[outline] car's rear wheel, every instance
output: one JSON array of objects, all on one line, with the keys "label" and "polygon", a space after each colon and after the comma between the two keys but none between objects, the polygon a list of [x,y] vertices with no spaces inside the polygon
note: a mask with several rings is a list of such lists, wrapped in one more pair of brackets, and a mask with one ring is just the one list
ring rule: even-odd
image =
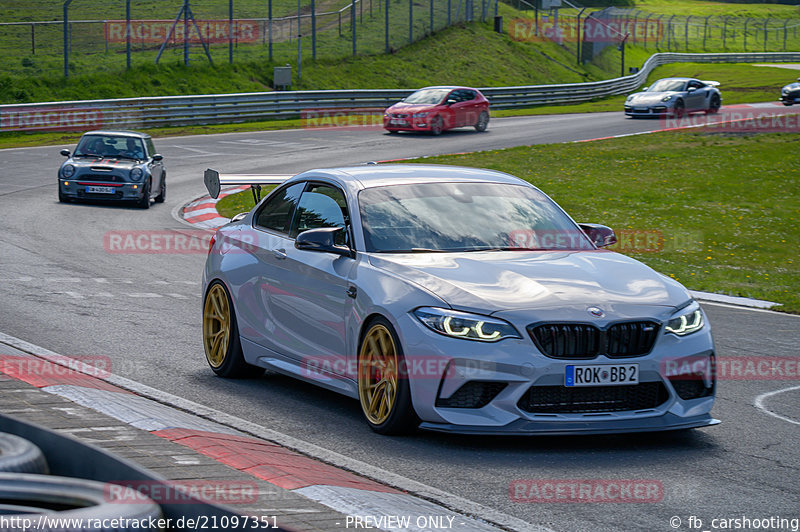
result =
[{"label": "car's rear wheel", "polygon": [[715,94],[711,96],[709,104],[709,109],[707,110],[707,114],[714,114],[718,113],[721,106],[721,100],[719,95]]},{"label": "car's rear wheel", "polygon": [[684,116],[685,112],[685,106],[683,101],[682,100],[678,100],[675,104],[673,111],[673,116],[677,118],[681,118]]},{"label": "car's rear wheel", "polygon": [[432,119],[430,127],[430,131],[432,135],[437,136],[441,134],[443,130],[444,126],[442,117],[437,115]]},{"label": "car's rear wheel", "polygon": [[162,177],[159,192],[155,199],[155,203],[164,203],[166,196],[166,174],[163,174]]},{"label": "car's rear wheel", "polygon": [[363,413],[370,428],[380,434],[402,434],[412,432],[418,426],[419,421],[413,409],[407,371],[401,345],[392,326],[385,318],[377,317],[371,321],[364,334],[360,344],[358,364],[358,391]]},{"label": "car's rear wheel", "polygon": [[220,281],[214,281],[210,286],[206,294],[203,307],[203,344],[206,357],[211,368],[217,375],[227,378],[238,378],[257,374],[258,368],[246,363],[243,356],[237,323],[231,299],[226,288]]},{"label": "car's rear wheel", "polygon": [[490,118],[488,112],[482,111],[479,116],[477,121],[474,127],[477,132],[483,132],[487,129]]},{"label": "car's rear wheel", "polygon": [[150,205],[150,199],[151,181],[148,179],[145,183],[142,198],[138,201],[137,206],[143,209],[149,209]]}]

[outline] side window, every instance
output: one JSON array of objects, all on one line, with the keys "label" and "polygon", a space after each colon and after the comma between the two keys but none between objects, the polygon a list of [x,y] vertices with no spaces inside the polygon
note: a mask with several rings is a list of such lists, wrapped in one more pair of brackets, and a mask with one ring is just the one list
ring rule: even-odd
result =
[{"label": "side window", "polygon": [[[338,188],[324,184],[311,184],[303,194],[300,199],[291,236],[295,237],[303,231],[324,227],[345,227],[349,225],[349,216],[344,195]],[[342,244],[346,242],[346,232],[341,232],[337,237],[337,243]]]},{"label": "side window", "polygon": [[454,90],[447,96],[446,101],[457,103],[461,101],[460,92],[459,90]]},{"label": "side window", "polygon": [[148,154],[151,157],[155,154],[157,153],[151,138],[147,138],[146,141],[147,148]]},{"label": "side window", "polygon": [[463,101],[467,101],[475,99],[476,95],[477,94],[473,91],[469,90],[463,90],[462,93],[463,93],[463,97],[462,99]]},{"label": "side window", "polygon": [[256,214],[255,219],[255,226],[285,234],[289,233],[292,218],[300,196],[306,183],[296,183],[279,191],[268,200],[264,204]]}]

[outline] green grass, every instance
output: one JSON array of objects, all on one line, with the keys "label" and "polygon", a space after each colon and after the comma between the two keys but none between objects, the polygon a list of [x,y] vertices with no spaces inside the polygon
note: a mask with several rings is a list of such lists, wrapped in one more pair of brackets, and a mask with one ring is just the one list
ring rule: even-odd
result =
[{"label": "green grass", "polygon": [[[657,252],[625,252],[694,290],[769,300],[783,304],[776,309],[800,314],[800,263],[796,251],[800,246],[800,194],[800,152],[796,134],[768,134],[729,136],[694,131],[662,133],[587,143],[543,145],[422,159],[417,162],[471,166],[500,170],[522,177],[545,191],[578,221],[607,224],[619,232],[629,231],[658,232],[663,236],[663,248]],[[223,198],[218,207],[227,216],[252,208],[252,198],[244,194]]]},{"label": "green grass", "polygon": [[633,7],[640,10],[669,15],[696,16],[723,15],[762,18],[766,17],[777,18],[795,18],[800,17],[800,9],[796,6],[780,4],[760,3],[727,3],[722,1],[684,0],[636,0]]}]

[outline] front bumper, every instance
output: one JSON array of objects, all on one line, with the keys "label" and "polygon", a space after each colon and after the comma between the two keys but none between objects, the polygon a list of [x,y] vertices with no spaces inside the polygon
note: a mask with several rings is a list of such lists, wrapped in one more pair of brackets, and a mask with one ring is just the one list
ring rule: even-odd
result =
[{"label": "front bumper", "polygon": [[[683,338],[661,333],[651,351],[644,356],[616,358],[600,355],[590,360],[564,359],[547,357],[539,351],[520,323],[513,323],[524,338],[511,338],[495,343],[485,343],[445,337],[431,331],[408,315],[398,329],[404,348],[414,409],[422,421],[421,429],[469,434],[563,434],[586,433],[595,434],[673,430],[718,424],[710,415],[715,396],[714,353],[710,330],[701,331]],[[613,365],[638,364],[639,384],[590,387],[566,387],[565,378],[568,365]],[[688,379],[669,371],[687,365],[693,368],[702,367],[704,372],[693,373]]]},{"label": "front bumper", "polygon": [[432,116],[421,118],[410,118],[395,119],[384,118],[384,129],[391,131],[421,131],[426,132],[430,131],[430,124]]},{"label": "front bumper", "polygon": [[[140,200],[143,196],[145,190],[142,182],[111,182],[95,181],[83,179],[67,179],[59,178],[59,188],[61,195],[67,198],[78,199],[107,200]],[[97,190],[108,190],[112,192],[97,192]],[[91,187],[102,187],[99,189]]]},{"label": "front bumper", "polygon": [[791,105],[796,103],[800,104],[800,92],[793,92],[789,93],[783,94],[780,99],[785,105]]},{"label": "front bumper", "polygon": [[662,116],[670,114],[674,112],[670,106],[661,104],[662,105],[644,106],[624,105],[624,111],[627,116]]}]

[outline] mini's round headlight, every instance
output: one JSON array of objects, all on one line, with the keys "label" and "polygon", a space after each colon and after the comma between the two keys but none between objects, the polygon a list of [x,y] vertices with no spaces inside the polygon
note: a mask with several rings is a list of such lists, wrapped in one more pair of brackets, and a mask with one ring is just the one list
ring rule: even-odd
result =
[{"label": "mini's round headlight", "polygon": [[70,178],[73,174],[74,176],[75,169],[74,165],[69,164],[67,164],[62,167],[62,176],[66,178]]},{"label": "mini's round headlight", "polygon": [[143,170],[141,168],[137,167],[132,169],[130,175],[132,180],[137,181],[138,181],[142,178],[143,174]]}]

